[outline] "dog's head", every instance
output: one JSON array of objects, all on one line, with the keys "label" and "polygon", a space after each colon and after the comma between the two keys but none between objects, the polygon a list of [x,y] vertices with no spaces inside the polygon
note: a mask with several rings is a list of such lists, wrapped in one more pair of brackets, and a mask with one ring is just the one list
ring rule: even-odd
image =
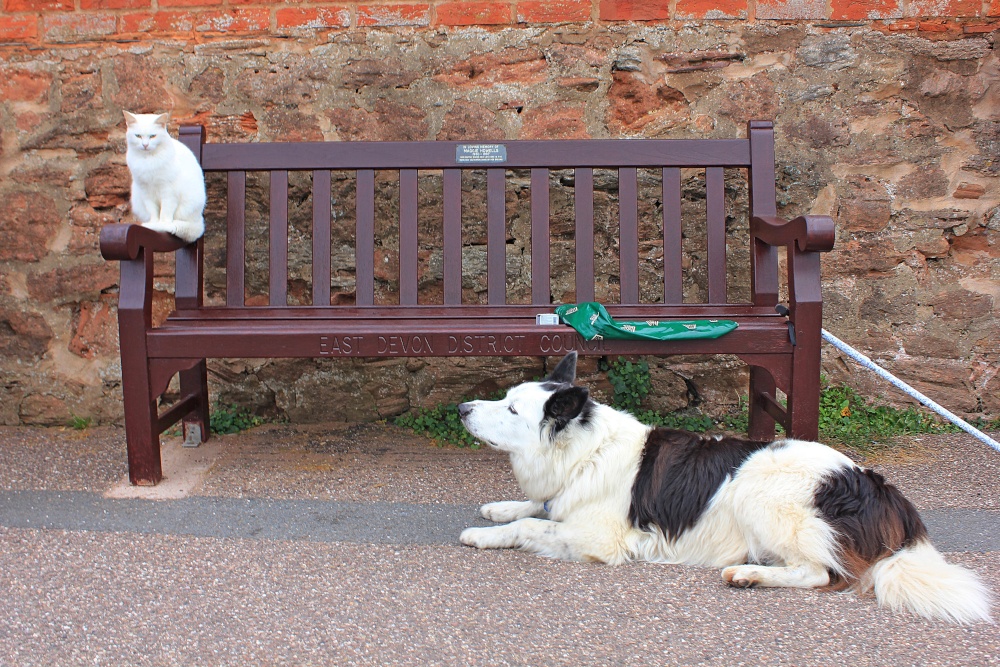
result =
[{"label": "dog's head", "polygon": [[564,357],[549,376],[538,382],[527,382],[512,388],[503,399],[495,401],[476,400],[460,404],[458,408],[464,426],[471,434],[497,449],[510,452],[525,452],[553,442],[558,435],[576,420],[582,419],[588,404],[589,393],[586,388],[572,385],[576,374],[577,353],[573,351]]}]

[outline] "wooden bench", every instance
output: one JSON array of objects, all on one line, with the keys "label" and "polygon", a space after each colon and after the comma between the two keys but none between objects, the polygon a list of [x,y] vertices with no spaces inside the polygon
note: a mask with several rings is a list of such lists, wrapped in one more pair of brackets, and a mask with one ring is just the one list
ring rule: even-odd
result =
[{"label": "wooden bench", "polygon": [[[210,432],[206,358],[236,358],[559,355],[575,349],[582,355],[733,354],[750,366],[750,438],[772,439],[776,420],[793,438],[817,438],[821,329],[820,253],[833,247],[835,226],[829,217],[806,216],[787,221],[776,216],[774,136],[771,122],[750,121],[747,138],[680,140],[575,140],[483,142],[417,142],[205,143],[203,127],[182,126],[179,137],[199,158],[208,179],[214,172],[225,193],[226,256],[225,303],[205,305],[204,238],[193,244],[134,225],[108,225],[100,234],[103,257],[121,262],[119,317],[123,392],[130,479],[133,484],[155,484],[162,478],[158,435],[182,419],[187,437],[204,441]],[[571,234],[576,253],[569,261],[577,302],[601,300],[616,320],[723,318],[738,321],[738,329],[718,339],[665,342],[607,340],[586,342],[566,325],[536,325],[536,314],[553,312],[549,186],[573,192]],[[289,305],[289,172],[312,175],[311,305]],[[269,173],[268,304],[252,306],[245,297],[248,171]],[[331,261],[331,231],[344,217],[331,215],[331,174],[356,180],[350,232],[356,236],[353,303],[331,306],[331,277],[345,271]],[[530,236],[522,246],[530,252],[530,297],[510,304],[507,256],[510,181],[516,177],[530,193]],[[375,200],[376,178],[384,178],[398,179],[398,195],[391,222],[398,234],[398,293],[389,305],[376,289],[376,223],[385,224]],[[463,280],[484,278],[463,273],[463,224],[485,225],[486,277],[482,303],[463,302]],[[175,311],[155,328],[152,321],[153,257],[156,252],[175,254]],[[682,231],[699,225],[707,244],[699,254],[700,303],[686,302]],[[617,201],[617,247],[595,247],[595,175],[600,176],[601,201]],[[463,176],[473,170],[485,184],[485,220],[464,220]],[[438,303],[422,303],[418,276],[430,255],[440,259]],[[440,179],[439,218],[428,223],[425,209],[418,210],[420,177]],[[609,298],[605,282],[595,300],[595,251],[600,263],[617,253],[617,300]],[[727,229],[727,196],[742,189],[748,198],[741,242]],[[744,265],[743,298],[730,298],[726,248]],[[682,192],[682,180],[705,184],[698,221],[680,219],[693,200]],[[180,399],[159,415],[158,400],[179,372]],[[647,275],[658,271],[656,303],[647,303]],[[650,175],[658,179],[653,203],[639,198]],[[439,246],[418,232],[419,219],[435,228]],[[786,250],[787,284],[779,274],[779,252]],[[639,233],[652,225],[659,237],[650,244]],[[657,213],[652,223],[638,211]],[[564,170],[561,182],[550,170]],[[783,405],[774,388],[787,395]]]}]

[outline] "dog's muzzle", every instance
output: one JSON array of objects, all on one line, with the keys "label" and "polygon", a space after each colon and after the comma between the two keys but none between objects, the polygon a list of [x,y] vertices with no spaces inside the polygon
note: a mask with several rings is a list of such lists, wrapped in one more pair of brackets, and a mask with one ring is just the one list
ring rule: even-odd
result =
[{"label": "dog's muzzle", "polygon": [[462,403],[457,406],[460,418],[464,419],[467,416],[472,412],[473,408],[472,403]]}]

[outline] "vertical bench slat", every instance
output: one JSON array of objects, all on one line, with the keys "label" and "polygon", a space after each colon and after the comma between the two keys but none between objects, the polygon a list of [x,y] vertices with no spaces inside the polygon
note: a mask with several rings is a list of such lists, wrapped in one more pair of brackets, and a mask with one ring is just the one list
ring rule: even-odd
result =
[{"label": "vertical bench slat", "polygon": [[544,168],[533,168],[531,172],[531,201],[532,247],[531,256],[532,304],[547,305],[551,303],[550,268],[550,249],[549,172]]},{"label": "vertical bench slat", "polygon": [[679,304],[683,302],[682,232],[681,211],[681,176],[679,168],[663,168],[662,173],[663,231],[664,296],[664,304]]},{"label": "vertical bench slat", "polygon": [[[773,123],[766,121],[750,121],[748,125],[748,134],[750,142],[752,168],[749,174],[750,179],[749,202],[751,216],[761,216],[776,215],[775,181],[776,177],[774,169],[775,161]],[[767,306],[777,304],[778,300],[778,248],[751,239],[751,291],[754,296],[755,305]]]},{"label": "vertical bench slat", "polygon": [[287,306],[288,260],[288,172],[283,170],[270,172],[270,214],[269,237],[269,306]]},{"label": "vertical bench slat", "polygon": [[594,177],[592,168],[576,168],[575,173],[575,189],[574,202],[575,208],[576,302],[589,302],[595,300],[594,276]]},{"label": "vertical bench slat", "polygon": [[366,169],[357,171],[356,216],[356,300],[357,305],[374,305],[374,217],[375,171]]},{"label": "vertical bench slat", "polygon": [[725,206],[724,183],[724,170],[720,167],[706,168],[707,243],[708,265],[708,303],[725,303],[727,297],[726,256]]},{"label": "vertical bench slat", "polygon": [[639,304],[638,255],[638,211],[637,168],[620,168],[619,173],[619,219],[620,229],[619,233],[620,269],[620,304]]},{"label": "vertical bench slat", "polygon": [[245,302],[245,225],[246,171],[229,171],[228,175],[227,196],[227,280],[226,296],[227,305],[231,307],[243,307]]},{"label": "vertical bench slat", "polygon": [[487,169],[487,278],[488,304],[493,305],[506,303],[506,240],[505,183],[505,169]]},{"label": "vertical bench slat", "polygon": [[312,274],[313,288],[312,305],[328,306],[331,302],[331,224],[332,220],[331,183],[331,172],[327,170],[318,170],[313,172],[313,221]]},{"label": "vertical bench slat", "polygon": [[403,305],[416,305],[418,301],[418,172],[414,169],[400,170],[400,194],[399,267],[399,278],[400,284],[399,303]]},{"label": "vertical bench slat", "polygon": [[449,305],[460,305],[462,301],[462,259],[461,182],[462,172],[458,169],[446,169],[443,173],[443,256],[444,304]]}]

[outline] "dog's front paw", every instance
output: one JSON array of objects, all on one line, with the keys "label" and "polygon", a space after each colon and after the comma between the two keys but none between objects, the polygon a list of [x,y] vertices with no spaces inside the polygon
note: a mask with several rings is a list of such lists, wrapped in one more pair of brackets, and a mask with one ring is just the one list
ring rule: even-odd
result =
[{"label": "dog's front paw", "polygon": [[511,546],[506,538],[502,527],[472,527],[464,530],[460,535],[460,540],[462,544],[482,549],[507,548]]},{"label": "dog's front paw", "polygon": [[722,577],[728,584],[735,587],[744,588],[754,587],[762,581],[757,567],[752,566],[742,565],[727,567],[722,572]]},{"label": "dog's front paw", "polygon": [[502,501],[483,505],[480,510],[481,514],[485,519],[498,523],[508,523],[523,518],[534,516],[539,508],[536,504],[529,501],[525,502],[515,501]]}]

